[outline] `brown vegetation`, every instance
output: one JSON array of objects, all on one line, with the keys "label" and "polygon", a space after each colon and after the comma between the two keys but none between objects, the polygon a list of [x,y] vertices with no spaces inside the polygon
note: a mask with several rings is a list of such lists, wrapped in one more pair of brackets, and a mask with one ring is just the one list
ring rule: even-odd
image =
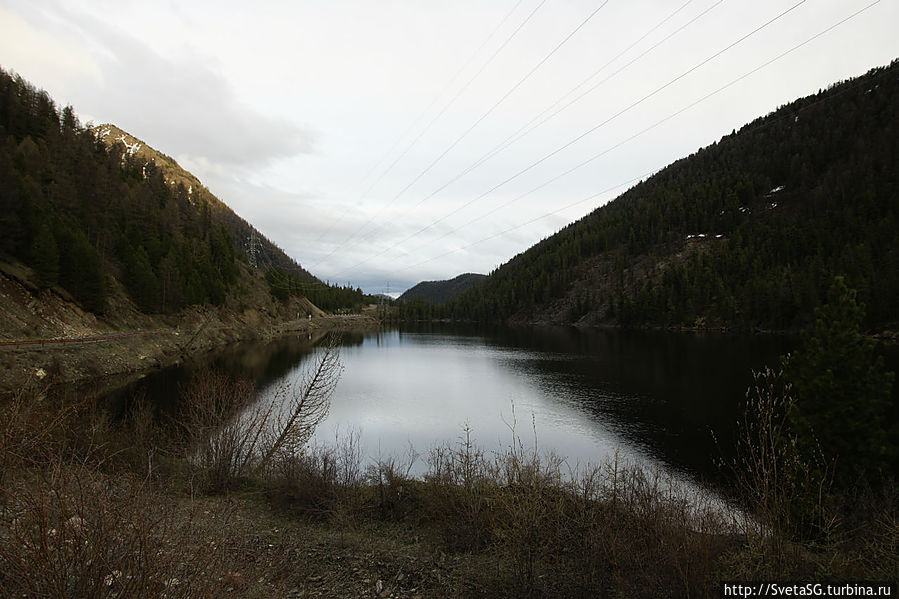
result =
[{"label": "brown vegetation", "polygon": [[59,288],[39,290],[34,283],[34,271],[23,265],[0,262],[0,296],[4,301],[0,316],[0,343],[46,339],[66,339],[151,331],[156,332],[109,339],[96,343],[43,346],[0,346],[0,393],[14,392],[36,376],[58,383],[90,384],[94,388],[111,382],[121,385],[129,378],[182,361],[185,357],[205,353],[242,340],[268,339],[299,332],[320,335],[332,330],[363,330],[377,328],[378,322],[371,316],[329,317],[304,298],[293,298],[285,303],[273,300],[262,276],[253,276],[245,264],[239,265],[248,286],[241,290],[242,296],[229,297],[224,306],[190,306],[173,315],[152,315],[141,313],[120,286],[114,284],[107,301],[111,304],[107,314],[99,316],[84,311]]},{"label": "brown vegetation", "polygon": [[[193,383],[192,402],[175,421],[161,420],[145,402],[137,401],[122,422],[113,422],[94,401],[47,397],[38,386],[25,387],[1,409],[0,428],[0,596],[115,597],[299,597],[422,597],[426,596],[557,597],[717,597],[722,581],[772,579],[833,580],[891,580],[899,574],[899,518],[889,492],[852,497],[866,510],[840,511],[827,498],[814,505],[818,536],[802,536],[795,498],[805,492],[803,468],[790,462],[790,440],[778,439],[777,414],[788,397],[772,372],[757,376],[740,465],[746,512],[726,504],[713,494],[678,482],[668,475],[613,459],[599,466],[567,467],[562,459],[519,442],[496,455],[477,448],[465,430],[457,442],[432,449],[426,457],[429,471],[420,479],[409,475],[412,456],[366,462],[353,433],[328,446],[308,446],[308,430],[281,419],[296,435],[273,434],[270,403],[254,403],[251,384],[209,372]],[[313,426],[321,412],[305,412],[310,397],[324,397],[337,364],[327,349],[305,383],[298,383],[288,412]]]}]

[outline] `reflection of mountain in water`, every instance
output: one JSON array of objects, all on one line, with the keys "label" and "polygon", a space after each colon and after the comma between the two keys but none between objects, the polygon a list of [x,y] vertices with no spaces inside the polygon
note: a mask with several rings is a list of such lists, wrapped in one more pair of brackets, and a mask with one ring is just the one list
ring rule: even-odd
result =
[{"label": "reflection of mountain in water", "polygon": [[[504,329],[430,325],[369,334],[345,334],[342,338],[344,371],[333,401],[329,425],[361,428],[378,451],[403,451],[414,438],[416,451],[425,452],[436,443],[456,443],[461,426],[468,420],[483,443],[507,442],[508,431],[499,418],[508,418],[512,402],[517,408],[521,435],[528,436],[532,408],[542,420],[537,434],[544,449],[600,451],[605,443],[621,443],[685,472],[712,476],[716,460],[730,457],[735,427],[753,370],[778,363],[779,356],[791,350],[795,341],[784,337],[694,334],[553,327]],[[282,379],[297,377],[325,334],[237,345],[218,355],[149,376],[118,396],[128,398],[138,391],[164,409],[176,404],[179,391],[196,369],[210,364],[234,375],[251,378],[261,393]],[[582,461],[597,454],[571,455]],[[895,369],[895,351],[887,364]],[[333,441],[333,433],[324,432],[324,440]]]},{"label": "reflection of mountain in water", "polygon": [[710,474],[715,460],[731,458],[734,442],[735,422],[741,417],[742,401],[751,380],[751,370],[777,364],[779,356],[791,350],[796,340],[783,337],[685,334],[657,331],[583,330],[571,328],[554,327],[531,329],[508,329],[496,332],[487,342],[533,349],[535,358],[522,367],[539,373],[545,384],[557,386],[559,395],[577,403],[584,413],[608,424],[620,435],[669,463],[692,472]]},{"label": "reflection of mountain in water", "polygon": [[[254,381],[257,390],[262,391],[289,375],[314,349],[327,335],[328,331],[316,331],[311,333],[285,337],[267,342],[243,342],[228,347],[218,353],[196,357],[180,365],[150,374],[138,381],[108,395],[112,405],[121,409],[127,406],[132,397],[141,396],[149,398],[162,410],[167,410],[177,404],[182,389],[190,380],[193,373],[202,368],[210,367],[224,371],[236,377],[244,377]],[[361,346],[365,335],[358,333],[342,333],[341,345],[345,347]]]}]

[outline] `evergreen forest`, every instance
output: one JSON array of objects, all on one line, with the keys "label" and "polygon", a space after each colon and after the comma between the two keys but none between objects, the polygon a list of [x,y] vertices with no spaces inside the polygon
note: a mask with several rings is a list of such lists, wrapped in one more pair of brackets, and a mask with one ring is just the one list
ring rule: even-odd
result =
[{"label": "evergreen forest", "polygon": [[673,164],[496,269],[483,284],[440,307],[420,302],[398,306],[400,318],[447,318],[493,322],[615,323],[627,326],[709,326],[745,329],[799,329],[808,326],[836,276],[841,276],[866,307],[866,329],[895,327],[899,293],[899,241],[897,215],[899,199],[899,61],[795,101],[728,134],[719,141]]},{"label": "evergreen forest", "polygon": [[32,267],[41,286],[65,289],[84,309],[101,315],[106,308],[112,279],[120,280],[138,308],[147,313],[171,313],[193,304],[223,305],[229,291],[238,292],[239,261],[246,261],[245,242],[252,233],[264,255],[272,296],[285,300],[292,295],[303,295],[326,311],[359,306],[363,300],[361,290],[327,285],[312,276],[210,194],[193,194],[181,183],[167,182],[167,165],[139,158],[121,144],[105,144],[94,131],[81,125],[70,106],[60,110],[49,96],[20,77],[0,70],[0,253]]},{"label": "evergreen forest", "polygon": [[361,288],[324,284],[318,281],[310,281],[278,267],[272,267],[266,271],[266,278],[273,296],[282,301],[287,301],[291,296],[305,297],[319,308],[330,312],[350,309],[358,310],[366,303],[375,303],[376,299],[371,296],[363,294]]},{"label": "evergreen forest", "polygon": [[440,281],[426,281],[419,283],[402,294],[398,299],[402,302],[407,302],[417,300],[424,300],[438,304],[442,304],[481,283],[487,276],[473,273],[465,273],[450,280]]}]

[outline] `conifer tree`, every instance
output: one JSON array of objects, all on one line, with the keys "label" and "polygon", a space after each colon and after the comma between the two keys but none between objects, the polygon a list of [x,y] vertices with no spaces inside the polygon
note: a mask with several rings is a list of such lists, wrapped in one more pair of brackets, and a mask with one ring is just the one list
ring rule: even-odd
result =
[{"label": "conifer tree", "polygon": [[52,231],[48,225],[44,224],[39,230],[32,243],[31,252],[34,269],[42,285],[48,286],[57,282],[59,274],[59,251]]},{"label": "conifer tree", "polygon": [[865,307],[856,301],[856,291],[848,287],[841,276],[834,279],[829,292],[828,302],[815,311],[815,322],[801,349],[784,360],[785,372],[797,396],[796,406],[791,415],[791,420],[805,452],[815,451],[819,447],[826,459],[835,463],[835,483],[847,486],[862,476],[874,481],[896,464],[896,439],[889,431],[889,421],[891,390],[894,374],[886,371],[882,356],[876,356],[874,342],[861,333]]}]

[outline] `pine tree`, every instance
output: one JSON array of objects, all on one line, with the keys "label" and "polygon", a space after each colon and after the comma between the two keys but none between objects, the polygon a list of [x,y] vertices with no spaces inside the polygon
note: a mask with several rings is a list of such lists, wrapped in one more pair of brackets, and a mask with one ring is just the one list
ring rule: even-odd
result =
[{"label": "pine tree", "polygon": [[147,253],[142,245],[135,249],[130,247],[126,254],[125,265],[127,271],[125,277],[129,292],[132,297],[142,310],[153,313],[159,309],[160,289],[159,282],[153,270]]},{"label": "pine tree", "polygon": [[42,285],[48,286],[57,282],[59,275],[59,251],[51,228],[45,223],[39,230],[32,243],[31,251],[33,267]]},{"label": "pine tree", "polygon": [[861,476],[874,480],[887,472],[895,463],[897,449],[895,437],[890,435],[888,418],[894,373],[886,372],[882,356],[876,356],[874,342],[860,333],[866,307],[856,301],[856,291],[847,287],[843,277],[834,277],[827,303],[816,310],[814,325],[800,350],[784,359],[785,372],[797,396],[796,406],[791,415],[791,421],[806,452],[816,451],[818,446],[827,460],[836,462],[835,480],[838,485],[848,485]]}]

